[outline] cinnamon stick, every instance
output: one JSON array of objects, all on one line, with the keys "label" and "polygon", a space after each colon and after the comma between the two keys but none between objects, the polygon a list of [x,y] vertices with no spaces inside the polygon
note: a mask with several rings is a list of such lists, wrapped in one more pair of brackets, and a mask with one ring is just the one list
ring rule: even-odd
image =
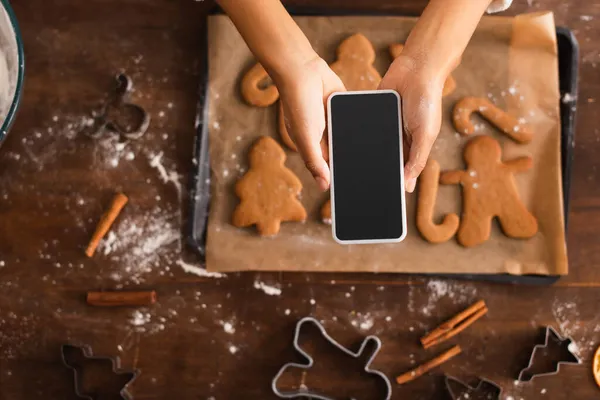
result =
[{"label": "cinnamon stick", "polygon": [[458,334],[469,326],[482,316],[486,314],[488,310],[483,300],[480,300],[472,305],[449,320],[443,323],[421,339],[421,342],[424,348],[428,348],[436,344],[441,343],[450,338]]},{"label": "cinnamon stick", "polygon": [[94,306],[112,307],[125,306],[147,306],[156,303],[157,299],[157,295],[155,291],[138,291],[134,292],[87,292],[87,304]]},{"label": "cinnamon stick", "polygon": [[114,197],[110,207],[104,214],[100,220],[92,237],[86,249],[85,253],[88,257],[92,257],[96,250],[101,240],[105,236],[125,205],[128,201],[128,197],[121,193],[117,193]]},{"label": "cinnamon stick", "polygon": [[461,323],[451,330],[448,331],[442,335],[433,340],[427,342],[422,346],[426,349],[438,344],[442,343],[456,335],[461,332],[477,320],[487,313],[488,310],[486,306],[485,308],[481,309],[471,316],[466,319]]},{"label": "cinnamon stick", "polygon": [[396,378],[396,382],[399,384],[403,384],[413,380],[423,375],[438,366],[448,361],[462,352],[460,346],[456,345],[445,352],[441,354],[427,362],[417,367],[416,368],[401,375]]}]

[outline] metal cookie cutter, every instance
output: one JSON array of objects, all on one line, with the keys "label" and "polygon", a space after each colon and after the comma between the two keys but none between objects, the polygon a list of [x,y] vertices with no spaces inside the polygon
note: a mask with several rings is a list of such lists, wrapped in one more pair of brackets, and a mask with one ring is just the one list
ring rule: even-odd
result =
[{"label": "metal cookie cutter", "polygon": [[486,379],[480,379],[477,385],[473,387],[451,376],[445,376],[445,384],[448,392],[453,400],[472,399],[500,400],[502,391],[501,387],[495,383]]},{"label": "metal cookie cutter", "polygon": [[[545,340],[544,344],[539,344],[534,347],[530,357],[528,366],[519,372],[518,381],[522,382],[526,382],[530,381],[536,377],[543,376],[558,374],[561,365],[566,364],[576,365],[581,364],[581,360],[574,352],[574,345],[573,340],[569,337],[564,338],[560,336],[556,330],[550,326],[547,325],[545,333]],[[528,374],[535,361],[536,353],[547,349],[551,341],[557,343],[562,349],[566,349],[569,355],[569,359],[556,362],[554,370],[547,372],[532,374]]]},{"label": "metal cookie cutter", "polygon": [[80,386],[80,366],[71,364],[68,359],[68,354],[74,351],[79,351],[85,359],[90,360],[110,361],[112,365],[112,371],[117,375],[123,375],[129,378],[127,382],[119,393],[123,400],[133,400],[133,398],[126,388],[136,379],[139,374],[139,370],[129,371],[122,370],[120,364],[120,359],[117,357],[106,357],[94,356],[90,346],[82,346],[67,344],[61,346],[61,355],[62,363],[68,368],[73,370],[74,378],[74,390],[77,397],[88,400],[95,400],[92,395],[85,394]]},{"label": "metal cookie cutter", "polygon": [[287,363],[281,368],[272,380],[272,390],[274,394],[280,398],[288,399],[299,398],[306,398],[322,400],[336,400],[332,398],[305,389],[301,389],[291,392],[283,392],[278,389],[277,384],[279,379],[287,369],[293,367],[308,370],[313,366],[314,360],[299,346],[299,338],[303,324],[313,324],[318,328],[322,336],[332,345],[350,357],[357,359],[361,357],[367,346],[371,343],[375,343],[375,349],[366,364],[364,370],[368,374],[375,375],[381,379],[385,384],[386,390],[385,400],[391,399],[392,389],[391,384],[386,375],[379,371],[371,369],[370,365],[377,355],[382,345],[381,340],[377,337],[372,335],[365,338],[357,352],[353,352],[340,344],[327,334],[326,330],[320,322],[314,318],[310,317],[304,317],[296,325],[293,343],[295,350],[303,356],[308,361],[304,364],[294,363]]},{"label": "metal cookie cutter", "polygon": [[[103,107],[100,113],[95,117],[92,131],[87,132],[89,137],[96,138],[101,136],[107,131],[115,133],[127,139],[137,139],[144,135],[148,128],[150,123],[150,115],[145,109],[138,105],[128,102],[128,96],[133,87],[132,81],[126,74],[120,74],[116,76],[117,85],[116,90]],[[134,120],[126,122],[120,121],[125,113],[131,120],[132,116]]]}]

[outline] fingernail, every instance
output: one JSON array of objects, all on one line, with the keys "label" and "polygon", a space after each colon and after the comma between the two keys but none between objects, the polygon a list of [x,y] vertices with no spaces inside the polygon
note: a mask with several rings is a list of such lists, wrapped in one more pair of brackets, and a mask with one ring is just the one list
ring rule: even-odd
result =
[{"label": "fingernail", "polygon": [[416,184],[416,178],[411,178],[406,181],[405,190],[410,193],[411,193],[414,191]]},{"label": "fingernail", "polygon": [[328,185],[326,181],[326,180],[321,177],[315,177],[316,181],[319,187],[322,191],[326,191],[328,189]]}]

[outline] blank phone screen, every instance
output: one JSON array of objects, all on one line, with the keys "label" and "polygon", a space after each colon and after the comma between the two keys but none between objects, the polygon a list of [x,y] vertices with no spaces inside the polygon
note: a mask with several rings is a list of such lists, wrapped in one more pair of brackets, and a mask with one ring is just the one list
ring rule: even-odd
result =
[{"label": "blank phone screen", "polygon": [[399,99],[393,92],[376,92],[364,94],[348,94],[334,95],[330,102],[330,121],[333,179],[332,183],[333,201],[334,234],[340,241],[392,241],[401,238],[404,232],[403,202],[401,144],[401,135],[399,117]]}]

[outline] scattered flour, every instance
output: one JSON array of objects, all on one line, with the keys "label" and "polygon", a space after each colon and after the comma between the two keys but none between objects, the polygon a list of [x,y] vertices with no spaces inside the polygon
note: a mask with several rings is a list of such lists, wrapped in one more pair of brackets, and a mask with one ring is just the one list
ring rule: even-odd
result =
[{"label": "scattered flour", "polygon": [[579,313],[576,306],[576,303],[572,302],[561,302],[555,299],[553,303],[552,312],[559,326],[562,335],[571,337],[578,332],[580,328],[579,319]]},{"label": "scattered flour", "polygon": [[144,325],[150,322],[151,320],[151,315],[148,313],[142,313],[141,311],[135,310],[132,314],[131,318],[130,319],[130,324],[136,327],[139,327]]},{"label": "scattered flour", "polygon": [[559,326],[560,334],[564,337],[570,337],[574,341],[569,345],[569,350],[579,357],[583,362],[587,357],[591,357],[597,345],[596,340],[589,340],[595,337],[594,333],[600,329],[600,324],[586,323],[582,323],[579,311],[575,302],[562,302],[555,298],[552,307],[552,312],[555,319]]},{"label": "scattered flour", "polygon": [[162,275],[169,269],[168,265],[172,264],[177,253],[174,245],[180,241],[180,232],[177,220],[177,215],[172,214],[161,208],[156,208],[146,213],[127,214],[120,220],[105,239],[100,243],[99,251],[120,266],[120,270],[112,272],[111,276],[114,281],[139,283],[144,282],[146,274],[157,271]]},{"label": "scattered flour", "polygon": [[462,304],[473,300],[477,294],[477,290],[472,284],[454,281],[436,280],[429,280],[426,286],[428,293],[428,303],[419,311],[426,316],[430,316],[435,308],[436,308],[437,302],[443,298],[448,298],[453,300],[454,304]]},{"label": "scattered flour", "polygon": [[355,313],[357,314],[351,316],[350,321],[351,325],[358,328],[362,331],[368,331],[373,327],[374,323],[374,319],[370,313],[363,314],[359,313]]},{"label": "scattered flour", "polygon": [[190,264],[185,262],[181,259],[177,259],[176,264],[178,265],[185,271],[183,272],[194,274],[201,277],[214,278],[225,278],[226,276],[225,274],[216,272],[209,272],[204,268]]},{"label": "scattered flour", "polygon": [[568,103],[573,102],[577,99],[577,97],[568,92],[563,95],[561,100],[563,104],[564,103]]},{"label": "scattered flour", "polygon": [[172,183],[175,187],[178,193],[179,199],[181,199],[182,193],[182,186],[180,180],[180,175],[174,170],[167,171],[163,163],[163,152],[156,154],[150,154],[149,156],[150,166],[158,170],[161,180],[165,183]]},{"label": "scattered flour", "polygon": [[254,282],[254,288],[258,290],[262,290],[264,293],[270,296],[280,296],[282,292],[280,288],[273,286],[268,285],[263,282],[257,280],[257,281]]},{"label": "scattered flour", "polygon": [[235,354],[237,353],[239,349],[234,345],[230,345],[229,347],[229,351],[231,354]]},{"label": "scattered flour", "polygon": [[12,99],[15,93],[15,83],[16,77],[14,71],[10,71],[8,62],[4,52],[0,50],[0,123],[3,123],[7,115],[13,99]]},{"label": "scattered flour", "polygon": [[233,326],[233,322],[223,321],[221,320],[219,323],[223,328],[224,331],[229,334],[234,334],[235,332],[235,327]]}]

